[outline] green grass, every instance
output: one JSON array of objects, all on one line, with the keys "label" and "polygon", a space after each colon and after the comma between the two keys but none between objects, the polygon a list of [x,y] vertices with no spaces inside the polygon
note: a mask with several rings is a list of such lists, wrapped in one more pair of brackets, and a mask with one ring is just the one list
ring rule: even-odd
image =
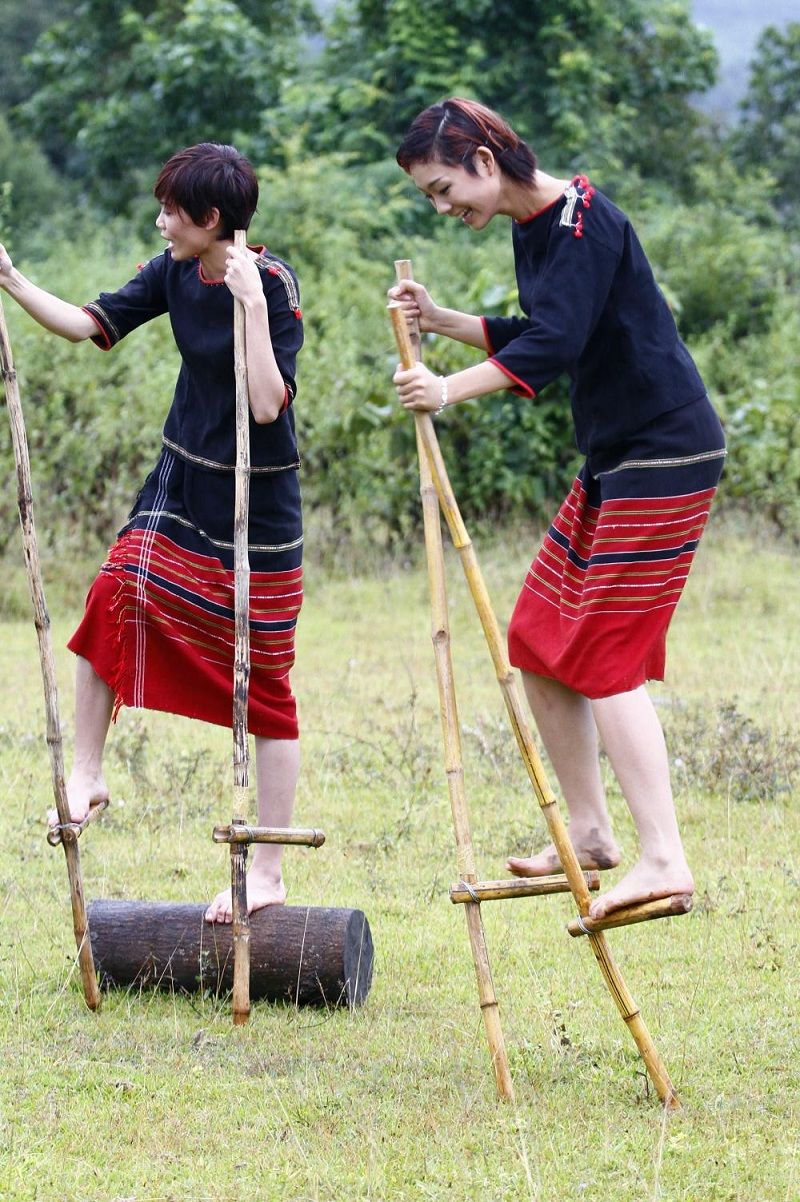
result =
[{"label": "green grass", "polygon": [[[686,919],[611,932],[609,942],[680,1092],[685,1109],[669,1119],[661,1111],[588,947],[563,931],[573,907],[564,897],[483,906],[484,922],[517,1095],[514,1106],[495,1101],[463,915],[446,897],[456,864],[444,776],[424,574],[418,561],[368,576],[309,577],[294,680],[302,711],[304,761],[296,820],[325,828],[329,840],[320,851],[286,850],[290,902],[361,907],[369,918],[375,943],[375,978],[366,1006],[354,1013],[258,1004],[248,1027],[233,1030],[226,1000],[127,991],[108,995],[98,1016],[86,1012],[76,975],[63,856],[44,841],[43,819],[51,794],[35,633],[16,601],[25,594],[18,569],[6,564],[7,620],[0,625],[0,782],[4,799],[0,848],[0,991],[3,1067],[0,1101],[0,1197],[10,1200],[335,1202],[481,1198],[482,1202],[791,1202],[800,1195],[797,1015],[800,820],[797,813],[800,601],[791,553],[743,531],[716,525],[709,533],[672,631],[668,682],[652,688],[668,729],[681,823],[698,886],[696,910]],[[87,896],[203,901],[225,883],[228,859],[209,832],[230,813],[230,733],[157,714],[125,711],[110,739],[107,772],[115,803],[81,843]],[[482,877],[502,876],[504,857],[543,840],[542,824],[506,728],[503,706],[457,562],[449,555],[452,630],[476,857]],[[535,532],[520,530],[479,551],[498,614],[507,615],[535,540]],[[82,593],[71,580],[69,590],[49,587],[66,742],[71,734],[71,656],[62,648],[78,616]],[[610,802],[627,864],[635,853],[628,812],[610,781]]]}]

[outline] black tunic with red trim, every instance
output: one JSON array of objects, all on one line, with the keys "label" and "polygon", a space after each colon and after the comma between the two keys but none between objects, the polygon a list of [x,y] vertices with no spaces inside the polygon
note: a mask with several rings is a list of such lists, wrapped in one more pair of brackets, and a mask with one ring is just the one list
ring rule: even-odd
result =
[{"label": "black tunic with red trim", "polygon": [[724,460],[724,436],[694,362],[679,336],[670,311],[629,219],[579,175],[556,201],[512,229],[522,318],[482,318],[491,359],[513,382],[513,391],[532,398],[563,372],[569,374],[576,442],[587,459],[529,571],[509,626],[509,654],[515,667],[558,680],[585,696],[596,698],[627,691],[664,674],[666,633],[707,518]]},{"label": "black tunic with red trim", "polygon": [[[233,296],[222,280],[207,280],[198,260],[176,262],[166,249],[117,292],[102,294],[84,307],[99,326],[94,342],[107,350],[143,323],[167,312],[181,357],[180,373],[164,428],[162,452],[89,593],[85,615],[69,646],[89,661],[114,692],[117,704],[164,710],[224,725],[231,724],[234,632],[233,523],[235,488],[235,379],[233,355]],[[270,339],[285,386],[285,407],[274,423],[258,424],[250,417],[251,478],[248,541],[251,572],[249,730],[273,738],[297,738],[296,704],[289,684],[296,621],[302,600],[302,519],[298,473],[299,461],[291,403],[295,394],[295,359],[304,339],[297,282],[290,267],[261,248],[256,259],[268,308]]]}]

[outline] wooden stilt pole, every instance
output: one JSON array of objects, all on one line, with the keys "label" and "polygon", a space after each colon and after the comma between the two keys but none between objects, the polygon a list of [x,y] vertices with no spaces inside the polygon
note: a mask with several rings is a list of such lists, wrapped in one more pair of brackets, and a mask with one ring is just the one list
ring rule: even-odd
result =
[{"label": "wooden stilt pole", "polygon": [[24,553],[38,641],[45,702],[47,737],[55,802],[67,866],[77,953],[86,1004],[92,1010],[99,1009],[101,1001],[89,938],[78,843],[80,831],[78,824],[71,823],[65,783],[62,739],[58,705],[58,695],[49,619],[44,592],[34,519],[29,451],[18,385],[3,308],[0,301],[0,358],[18,480],[18,501]]},{"label": "wooden stilt pole", "polygon": [[[587,919],[590,901],[588,888],[532,738],[496,619],[476,557],[453,494],[432,422],[428,415],[423,415],[420,431],[438,495],[454,544],[459,551],[463,567],[484,631],[515,736],[552,839],[582,918]],[[680,1103],[663,1062],[635,1003],[614,961],[602,931],[588,933],[588,939],[610,992],[638,1047],[659,1096],[668,1109],[677,1109]]]},{"label": "wooden stilt pole", "polygon": [[[235,598],[235,638],[233,704],[233,773],[234,777],[232,826],[246,825],[249,817],[249,756],[247,718],[250,668],[249,613],[250,574],[248,540],[249,484],[250,468],[249,413],[244,306],[234,299],[234,360],[236,391],[236,444],[234,544]],[[250,925],[247,903],[246,876],[247,842],[230,841],[234,958],[233,1025],[242,1025],[248,1021],[250,1010]],[[238,229],[234,237],[235,247],[246,250],[246,232]]]},{"label": "wooden stilt pole", "polygon": [[[450,643],[444,563],[439,508],[428,462],[419,433],[420,415],[416,415],[420,471],[420,482],[431,604],[433,642],[441,712],[446,773],[457,848],[457,865],[462,881],[471,886],[478,884],[466,800],[460,735]],[[479,901],[470,899],[464,907],[478,987],[479,999],[499,1098],[513,1101],[514,1092],[491,972]],[[418,335],[415,352],[402,311],[394,310],[392,316],[403,366],[410,367],[419,355]],[[398,281],[411,278],[411,262],[401,259],[395,263]]]},{"label": "wooden stilt pole", "polygon": [[[527,722],[499,628],[475,553],[453,493],[430,415],[415,413],[417,439],[424,449],[440,505],[456,548],[482,625],[517,743],[581,917],[588,917],[590,899],[588,886],[548,782]],[[637,1007],[613,959],[602,931],[588,933],[588,939],[610,992],[638,1047],[657,1092],[666,1108],[677,1109],[680,1103],[665,1067]],[[401,341],[406,320],[395,308],[391,315],[402,359]]]}]

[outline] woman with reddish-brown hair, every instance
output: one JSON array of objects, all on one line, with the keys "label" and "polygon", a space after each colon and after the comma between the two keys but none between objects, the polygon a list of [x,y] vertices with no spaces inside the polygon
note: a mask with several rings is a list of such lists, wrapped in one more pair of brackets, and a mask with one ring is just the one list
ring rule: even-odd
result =
[{"label": "woman with reddish-brown hair", "polygon": [[[521,670],[526,694],[569,810],[571,839],[584,868],[613,869],[620,860],[606,805],[598,758],[598,732],[633,817],[641,847],[640,860],[614,887],[592,902],[594,918],[637,902],[694,891],[676,819],[663,732],[644,682],[664,678],[666,633],[709,511],[726,454],[721,426],[628,218],[581,175],[568,179],[541,172],[531,149],[497,113],[473,101],[453,97],[418,114],[397,152],[397,161],[440,215],[453,217],[477,232],[499,216],[510,217],[521,317],[502,318],[473,315],[438,306],[422,283],[404,281],[389,291],[421,329],[474,346],[487,355],[484,361],[448,376],[436,376],[422,364],[394,374],[403,407],[438,414],[448,407],[505,388],[534,400],[546,385],[565,372],[571,380],[571,404],[577,445],[586,460],[528,572],[509,625],[510,661]],[[509,858],[509,870],[524,877],[548,874],[559,866],[555,849],[550,846],[530,858]]]},{"label": "woman with reddish-brown hair", "polygon": [[[147,321],[168,313],[182,364],[164,426],[161,453],[88,594],[84,616],[69,645],[77,657],[74,763],[66,786],[71,818],[77,822],[108,795],[103,769],[104,747],[112,715],[120,705],[145,707],[230,726],[233,712],[234,603],[233,540],[236,448],[233,337],[234,296],[244,306],[251,451],[249,527],[251,667],[248,702],[248,729],[255,737],[259,822],[263,825],[290,826],[299,767],[298,722],[288,673],[294,661],[295,626],[302,599],[302,520],[294,420],[295,360],[304,340],[296,278],[291,268],[261,245],[242,250],[233,245],[235,229],[248,229],[258,201],[258,183],[250,162],[232,146],[205,142],[176,152],[163,167],[153,189],[159,208],[155,224],[166,245],[128,283],[80,307],[60,299],[27,280],[0,245],[0,285],[44,328],[72,342],[90,340],[106,351]],[[258,845],[248,877],[248,905],[251,910],[285,901],[280,845]],[[232,921],[230,889],[215,897],[205,914],[208,921]]]}]

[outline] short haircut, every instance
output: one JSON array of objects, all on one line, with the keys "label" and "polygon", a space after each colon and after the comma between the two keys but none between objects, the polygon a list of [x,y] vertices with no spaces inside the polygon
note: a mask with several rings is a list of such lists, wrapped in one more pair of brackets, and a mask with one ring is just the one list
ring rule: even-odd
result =
[{"label": "short haircut", "polygon": [[537,162],[535,154],[502,117],[491,109],[477,102],[457,97],[451,97],[424,110],[415,118],[404,137],[396,156],[398,164],[408,173],[414,163],[438,161],[450,166],[463,166],[470,174],[478,174],[473,159],[478,147],[485,146],[492,151],[502,171],[510,177],[522,183],[532,183],[536,172]]},{"label": "short haircut", "polygon": [[154,194],[159,203],[180,208],[199,226],[204,222],[213,208],[219,209],[221,223],[220,239],[232,238],[235,229],[248,229],[257,205],[259,190],[254,170],[248,159],[232,146],[214,143],[202,143],[178,151],[163,166],[154,185]]}]

